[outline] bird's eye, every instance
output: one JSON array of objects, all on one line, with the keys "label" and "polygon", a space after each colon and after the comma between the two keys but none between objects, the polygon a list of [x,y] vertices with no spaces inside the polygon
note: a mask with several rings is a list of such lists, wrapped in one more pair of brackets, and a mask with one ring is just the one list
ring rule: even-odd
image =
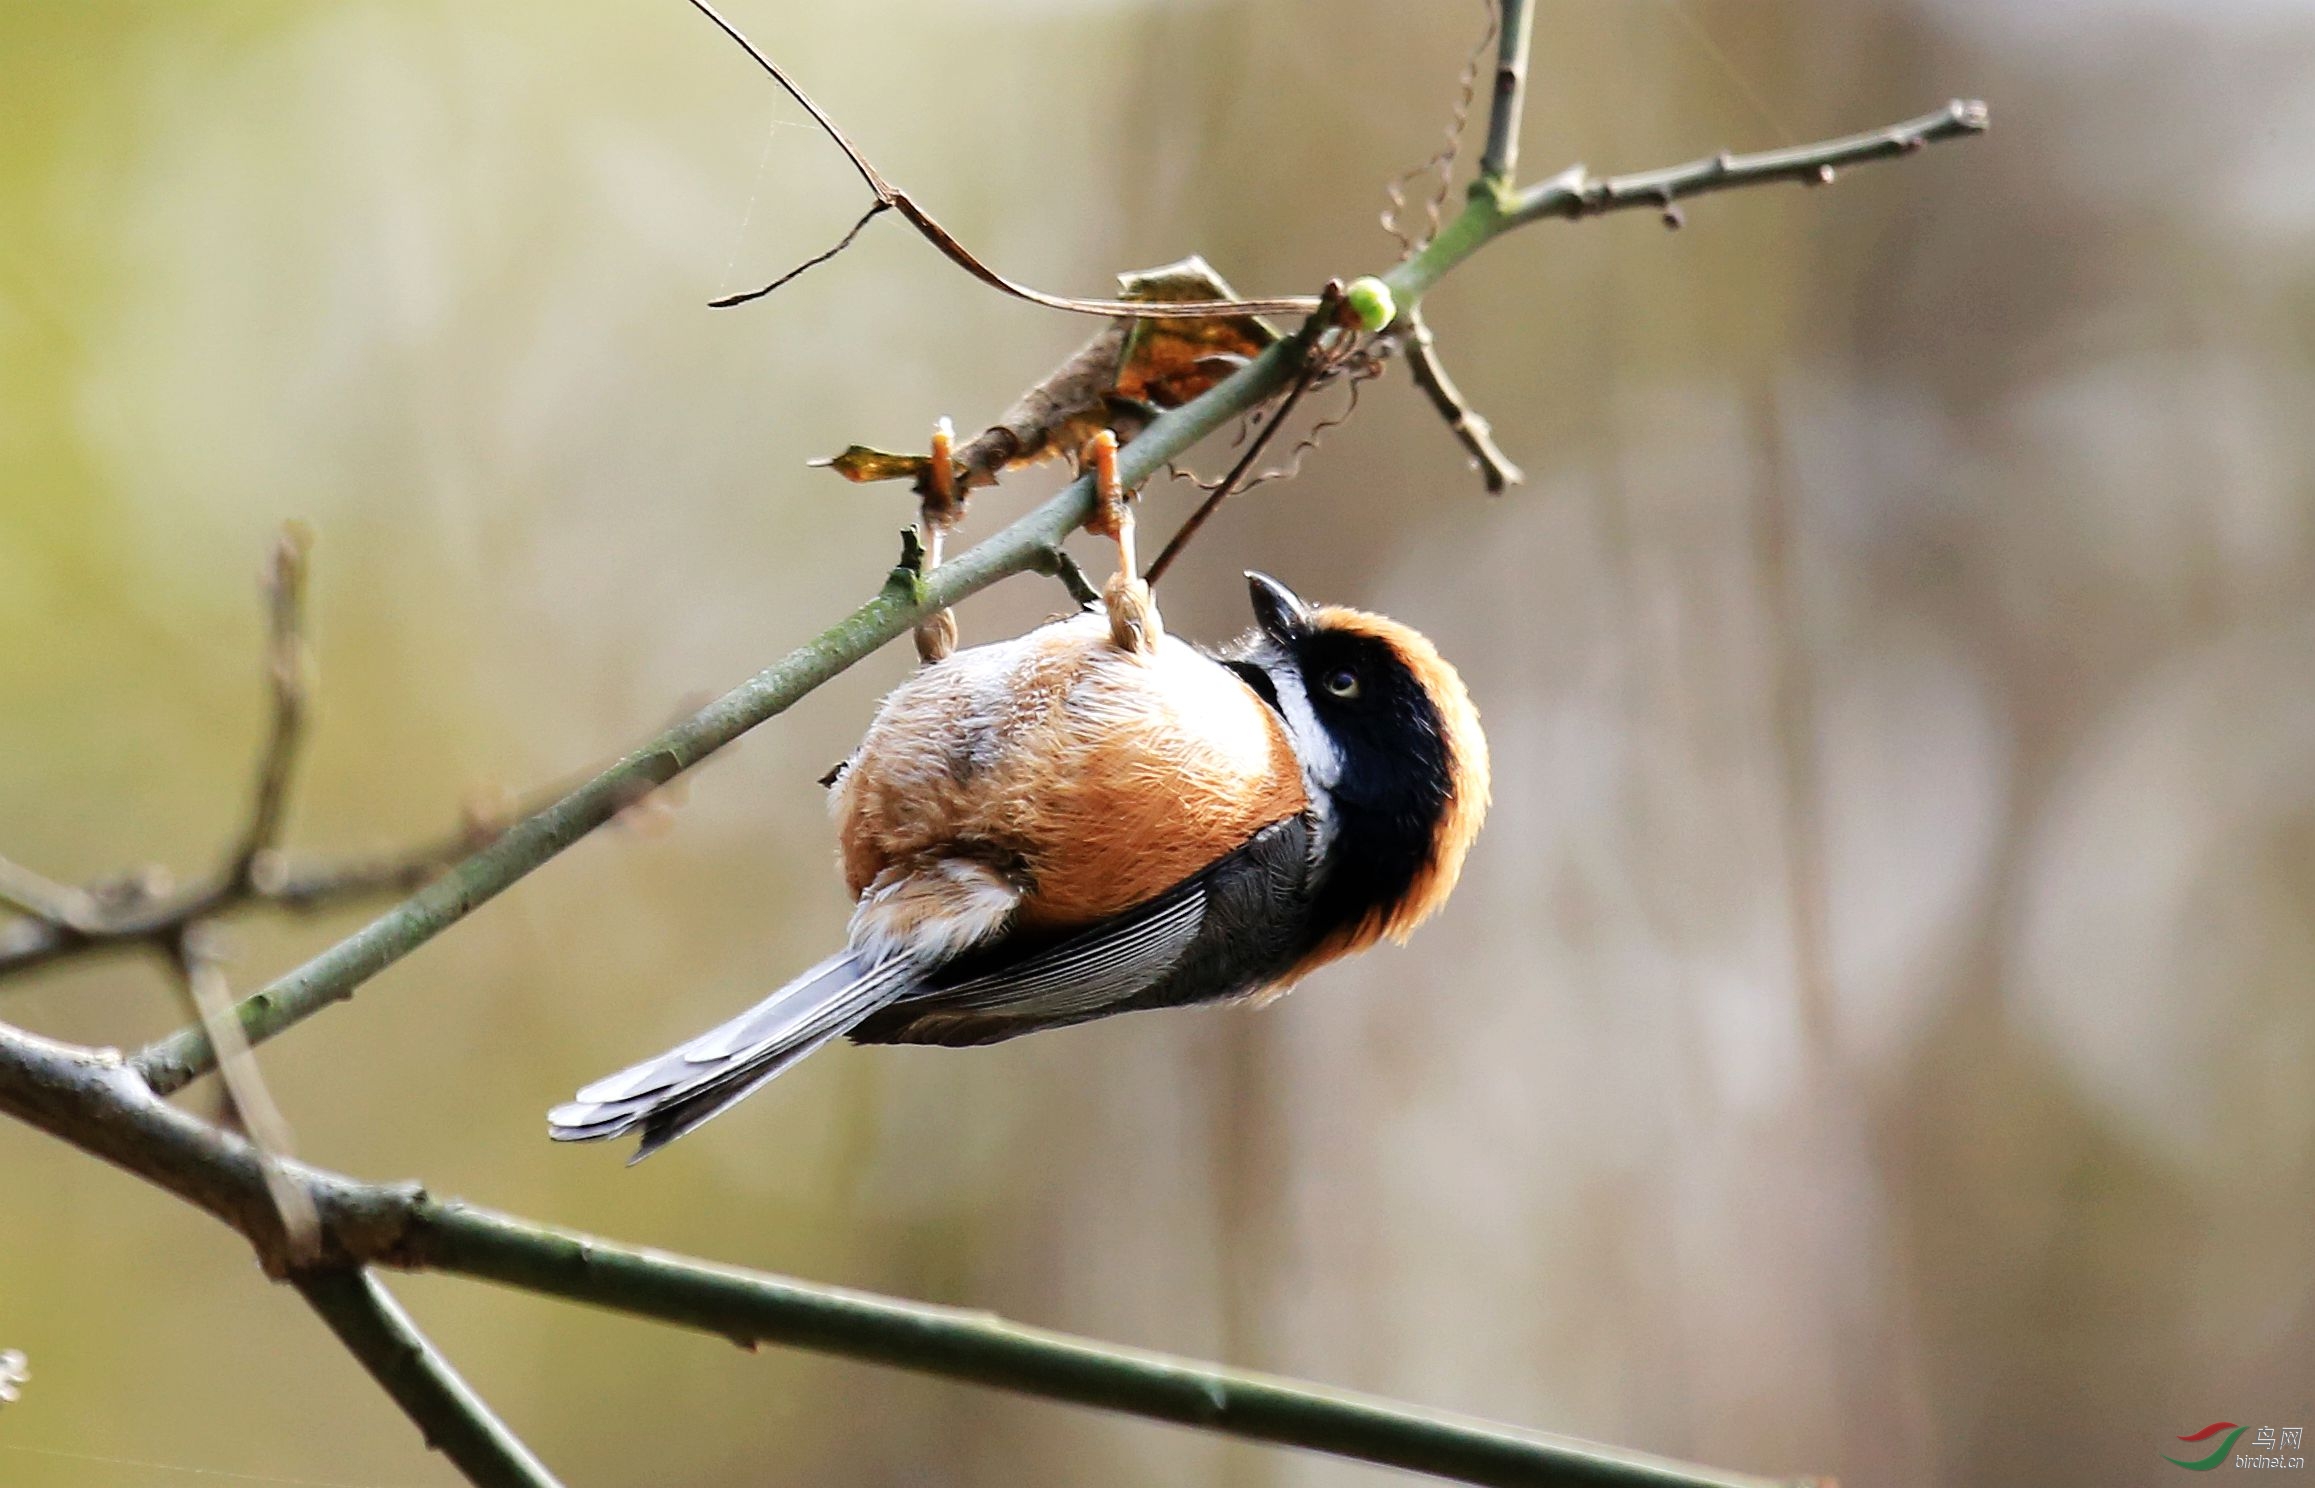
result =
[{"label": "bird's eye", "polygon": [[1336,669],[1327,674],[1323,681],[1326,691],[1336,698],[1347,700],[1357,698],[1361,690],[1360,678],[1354,670],[1346,667]]}]

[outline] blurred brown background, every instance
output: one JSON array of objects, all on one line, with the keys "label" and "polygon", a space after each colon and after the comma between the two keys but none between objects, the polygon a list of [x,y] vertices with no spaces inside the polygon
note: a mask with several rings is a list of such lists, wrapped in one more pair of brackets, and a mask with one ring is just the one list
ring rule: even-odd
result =
[{"label": "blurred brown background", "polygon": [[[264,1056],[307,1156],[617,1236],[1756,1470],[1834,1470],[1855,1484],[2157,1482],[2171,1438],[2212,1421],[2315,1425],[2315,172],[2315,12],[2286,0],[1554,1],[1540,5],[1528,170],[1630,168],[1874,126],[1974,93],[1994,102],[1996,133],[1839,182],[1697,202],[1677,235],[1642,214],[1507,239],[1431,299],[1447,357],[1532,480],[1491,502],[1398,370],[1306,468],[1226,511],[1168,585],[1173,628],[1217,640],[1244,622],[1243,566],[1419,623],[1465,668],[1494,738],[1500,796],[1455,904],[1412,945],[1327,972],[1275,1009],[1133,1017],[977,1052],[833,1050],[646,1167],[545,1143],[541,1112],[579,1083],[717,1018],[833,944],[845,916],[816,785],[910,658],[891,649],[727,752],[663,833],[605,832]],[[476,788],[522,792],[598,761],[822,627],[880,581],[906,500],[802,468],[851,440],[912,446],[941,412],[973,429],[1089,330],[975,287],[892,221],[766,304],[704,310],[830,242],[864,202],[835,151],[682,4],[9,4],[0,29],[0,851],[70,879],[150,858],[200,868],[239,818],[261,718],[256,565],[278,519],[314,523],[320,708],[291,834],[301,849],[375,848],[437,832]],[[1060,292],[1199,250],[1248,292],[1291,292],[1388,263],[1380,184],[1432,149],[1480,8],[1412,0],[891,0],[800,8],[750,0],[733,10],[905,184],[1002,269]],[[0,1343],[31,1355],[33,1383],[0,1418],[0,1482],[166,1488],[212,1473],[398,1488],[453,1480],[320,1326],[213,1223],[29,1131],[0,1125]],[[1384,1474],[816,1358],[726,1345],[453,1282],[396,1285],[481,1389],[574,1484],[1359,1485]],[[152,969],[114,961],[0,993],[0,1015],[70,1039],[131,1043],[181,1018]],[[352,925],[245,927],[234,974],[247,987]],[[964,611],[968,638],[1006,634],[1052,609],[1059,591],[1025,578]],[[984,531],[1051,486],[1043,473],[978,499]]]}]

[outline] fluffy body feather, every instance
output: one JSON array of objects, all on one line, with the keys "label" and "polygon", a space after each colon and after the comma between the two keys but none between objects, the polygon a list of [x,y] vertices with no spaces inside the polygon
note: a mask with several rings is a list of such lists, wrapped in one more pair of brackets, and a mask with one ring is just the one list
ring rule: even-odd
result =
[{"label": "fluffy body feather", "polygon": [[880,934],[875,888],[960,856],[975,857],[1018,877],[1020,927],[1047,930],[1087,925],[1121,912],[1169,888],[1308,804],[1300,768],[1281,719],[1243,681],[1181,641],[1166,636],[1149,651],[1119,649],[1101,614],[1088,612],[1005,642],[968,650],[913,677],[887,698],[832,798],[846,883],[864,901],[853,939]]}]

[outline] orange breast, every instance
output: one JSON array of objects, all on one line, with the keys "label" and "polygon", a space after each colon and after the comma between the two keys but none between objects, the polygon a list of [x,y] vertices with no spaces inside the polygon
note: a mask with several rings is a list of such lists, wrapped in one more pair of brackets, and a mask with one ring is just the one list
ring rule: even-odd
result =
[{"label": "orange breast", "polygon": [[1151,898],[1306,805],[1298,763],[1275,715],[1236,676],[1179,642],[1167,639],[1151,654],[1126,653],[1111,644],[1100,616],[1080,616],[1005,643],[970,649],[919,673],[888,697],[840,785],[834,801],[845,877],[856,895],[885,872],[948,856],[978,857],[1018,874],[1024,885],[1023,924],[1059,928],[1099,920]]}]

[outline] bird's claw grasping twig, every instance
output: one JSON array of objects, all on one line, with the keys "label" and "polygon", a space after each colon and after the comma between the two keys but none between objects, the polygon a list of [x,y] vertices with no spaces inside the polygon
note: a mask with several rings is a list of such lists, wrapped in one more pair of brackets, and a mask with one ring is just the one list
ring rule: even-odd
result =
[{"label": "bird's claw grasping twig", "polygon": [[1118,556],[1117,569],[1103,591],[1113,644],[1128,652],[1154,652],[1164,630],[1149,584],[1139,576],[1135,548],[1135,528],[1129,493],[1125,489],[1117,466],[1118,443],[1114,432],[1103,429],[1088,439],[1082,458],[1095,475],[1095,502],[1086,529],[1115,543]]}]

